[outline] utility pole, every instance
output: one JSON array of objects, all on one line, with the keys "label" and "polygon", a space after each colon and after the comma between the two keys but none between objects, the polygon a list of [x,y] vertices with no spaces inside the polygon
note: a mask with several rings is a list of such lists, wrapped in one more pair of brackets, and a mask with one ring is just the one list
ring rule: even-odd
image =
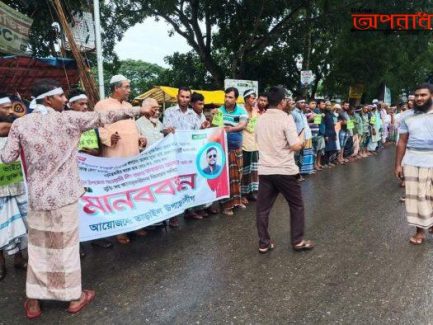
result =
[{"label": "utility pole", "polygon": [[98,81],[99,91],[99,95],[100,99],[104,99],[105,97],[104,85],[103,66],[102,44],[101,39],[100,15],[99,0],[93,0],[94,13],[95,27],[96,51],[97,57]]}]

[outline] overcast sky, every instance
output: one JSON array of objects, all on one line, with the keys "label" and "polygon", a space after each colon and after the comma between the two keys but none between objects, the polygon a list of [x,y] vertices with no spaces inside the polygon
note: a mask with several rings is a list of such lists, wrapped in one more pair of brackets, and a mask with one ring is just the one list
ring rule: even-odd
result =
[{"label": "overcast sky", "polygon": [[186,53],[191,49],[186,40],[177,34],[175,34],[171,37],[169,37],[168,32],[170,28],[168,24],[162,21],[157,22],[151,18],[147,18],[142,24],[138,24],[128,30],[124,35],[123,39],[115,47],[115,51],[121,59],[129,59],[142,60],[151,63],[155,63],[162,66],[167,67],[163,60],[165,56],[173,54],[175,52]]}]

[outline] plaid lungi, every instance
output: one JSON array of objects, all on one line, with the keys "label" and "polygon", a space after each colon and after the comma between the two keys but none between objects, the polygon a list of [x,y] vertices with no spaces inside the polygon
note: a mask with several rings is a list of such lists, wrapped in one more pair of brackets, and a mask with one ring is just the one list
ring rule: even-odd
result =
[{"label": "plaid lungi", "polygon": [[228,154],[229,168],[230,193],[230,198],[221,200],[224,209],[231,209],[237,206],[241,205],[241,181],[243,162],[243,157],[241,149],[236,149],[234,150],[230,150]]},{"label": "plaid lungi", "polygon": [[247,195],[254,192],[258,192],[259,183],[258,170],[258,163],[259,155],[258,151],[253,151],[251,152],[247,151],[243,151],[243,168],[241,186],[241,191],[242,195]]},{"label": "plaid lungi", "polygon": [[300,173],[303,174],[312,174],[314,170],[314,154],[312,146],[312,139],[309,139],[305,141],[304,147],[300,156]]},{"label": "plaid lungi", "polygon": [[22,195],[0,197],[0,250],[5,251],[9,255],[15,254],[27,248],[27,212],[28,208],[27,201],[27,194],[20,194]]},{"label": "plaid lungi", "polygon": [[405,203],[408,223],[414,226],[427,229],[433,226],[433,168],[425,168],[406,165],[404,166],[405,186],[406,196]]},{"label": "plaid lungi", "polygon": [[29,257],[26,286],[26,293],[28,298],[33,299],[68,301],[79,299],[82,292],[81,285],[81,269],[79,251],[79,230],[78,201],[71,204],[54,210],[29,210],[28,217],[28,226],[29,236],[28,253]]}]

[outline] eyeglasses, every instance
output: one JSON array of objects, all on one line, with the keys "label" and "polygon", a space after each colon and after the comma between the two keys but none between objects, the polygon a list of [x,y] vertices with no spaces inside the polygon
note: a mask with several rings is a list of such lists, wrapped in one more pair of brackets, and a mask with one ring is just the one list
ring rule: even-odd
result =
[{"label": "eyeglasses", "polygon": [[215,158],[218,156],[215,154],[211,155],[208,155],[208,158]]}]

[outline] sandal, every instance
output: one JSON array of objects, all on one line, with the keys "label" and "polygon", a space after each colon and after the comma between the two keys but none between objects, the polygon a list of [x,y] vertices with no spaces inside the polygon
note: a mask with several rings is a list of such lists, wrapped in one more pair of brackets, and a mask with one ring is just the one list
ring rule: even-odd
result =
[{"label": "sandal", "polygon": [[126,245],[130,243],[130,240],[128,236],[126,235],[120,235],[116,236],[116,238],[119,244],[124,245]]},{"label": "sandal", "polygon": [[269,245],[267,247],[263,248],[260,248],[259,246],[259,253],[261,254],[265,254],[269,251],[274,249],[275,247],[275,246],[273,241],[270,241]]},{"label": "sandal", "polygon": [[416,237],[416,235],[415,235],[410,238],[410,243],[414,245],[419,245],[423,244],[423,243],[425,239],[424,237]]},{"label": "sandal", "polygon": [[40,308],[39,311],[40,312],[34,312],[30,311],[28,304],[29,303],[29,299],[26,299],[24,304],[24,308],[26,313],[26,317],[30,320],[38,318],[42,315],[42,312]]},{"label": "sandal", "polygon": [[311,241],[307,240],[302,240],[299,244],[293,245],[293,250],[298,252],[302,251],[306,251],[311,250],[315,247],[315,244]]},{"label": "sandal", "polygon": [[148,235],[148,232],[147,231],[143,229],[138,229],[140,230],[135,231],[135,235],[139,237],[144,237]]},{"label": "sandal", "polygon": [[94,300],[95,296],[95,291],[91,290],[83,290],[84,298],[84,300],[79,304],[75,307],[70,307],[66,310],[70,313],[73,314],[75,314],[79,312],[89,304],[90,304],[90,302]]}]

